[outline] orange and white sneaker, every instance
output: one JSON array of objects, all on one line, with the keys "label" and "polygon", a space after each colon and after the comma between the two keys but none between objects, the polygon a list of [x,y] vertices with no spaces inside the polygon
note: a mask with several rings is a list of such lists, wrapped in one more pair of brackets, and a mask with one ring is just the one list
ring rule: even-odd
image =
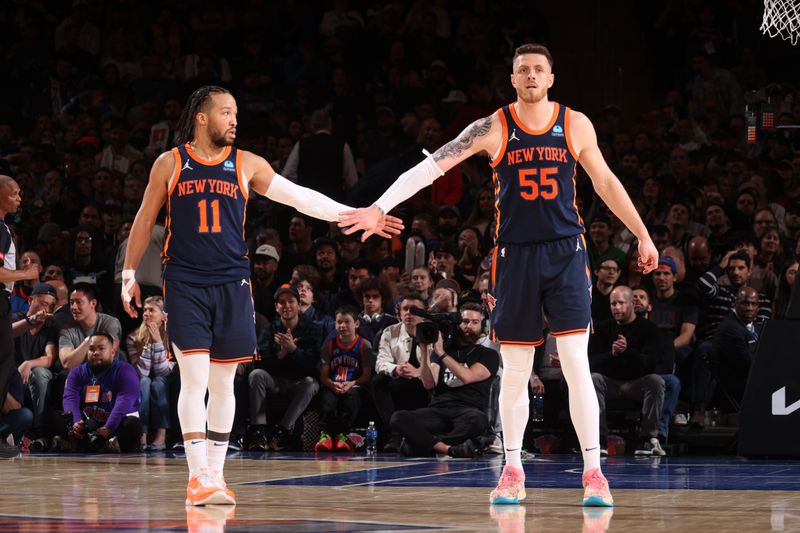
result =
[{"label": "orange and white sneaker", "polygon": [[235,497],[231,491],[225,485],[224,480],[220,474],[215,475],[206,468],[202,468],[196,476],[192,476],[189,481],[187,487],[186,505],[195,506],[218,504],[235,504]]},{"label": "orange and white sneaker", "polygon": [[187,533],[224,533],[227,520],[233,519],[235,515],[235,507],[227,506],[218,506],[211,505],[200,507],[192,506],[186,507]]},{"label": "orange and white sneaker", "polygon": [[526,494],[524,484],[525,478],[524,471],[520,470],[506,464],[504,468],[497,486],[490,494],[490,504],[518,504],[526,498]]},{"label": "orange and white sneaker", "polygon": [[608,481],[597,467],[584,473],[582,478],[584,490],[583,506],[613,507],[613,498],[610,492]]},{"label": "orange and white sneaker", "polygon": [[223,475],[221,471],[211,470],[212,477],[218,486],[223,490],[228,501],[224,503],[231,505],[236,505],[236,499],[235,495],[232,490],[228,488]]}]

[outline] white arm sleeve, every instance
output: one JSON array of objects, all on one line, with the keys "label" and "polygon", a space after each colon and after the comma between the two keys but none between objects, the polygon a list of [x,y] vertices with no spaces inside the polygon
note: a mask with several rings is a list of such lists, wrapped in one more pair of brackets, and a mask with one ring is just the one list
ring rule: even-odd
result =
[{"label": "white arm sleeve", "polygon": [[352,210],[349,206],[339,203],[316,191],[296,184],[276,173],[273,177],[265,196],[273,200],[295,208],[299,211],[310,216],[327,221],[338,221],[340,212]]},{"label": "white arm sleeve", "polygon": [[420,190],[432,184],[436,179],[445,174],[427,150],[422,150],[426,156],[424,160],[399,176],[398,178],[375,203],[384,213],[387,213],[393,208],[412,196]]}]

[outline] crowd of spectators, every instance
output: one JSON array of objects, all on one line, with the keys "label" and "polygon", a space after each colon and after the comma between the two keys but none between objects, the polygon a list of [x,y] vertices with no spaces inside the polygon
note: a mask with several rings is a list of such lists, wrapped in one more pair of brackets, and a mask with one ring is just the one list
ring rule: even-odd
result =
[{"label": "crowd of spectators", "polygon": [[[28,436],[41,449],[52,447],[55,435],[63,435],[64,410],[76,408],[74,382],[104,364],[108,334],[117,360],[133,366],[140,382],[138,405],[141,427],[129,422],[131,412],[115,413],[115,425],[139,432],[138,442],[158,451],[180,439],[174,405],[181,382],[166,339],[159,273],[165,227],[157,224],[138,274],[146,301],[141,324],[123,314],[118,295],[126,240],[156,156],[174,146],[175,126],[188,94],[203,84],[229,87],[239,107],[237,146],[265,157],[277,172],[353,206],[369,205],[399,174],[475,120],[516,99],[507,77],[515,45],[548,38],[547,19],[526,17],[528,7],[513,1],[310,2],[220,1],[112,2],[77,0],[46,8],[42,2],[13,2],[0,8],[4,108],[0,116],[0,173],[13,177],[22,189],[22,207],[10,223],[21,268],[39,264],[41,280],[17,283],[13,295],[18,372],[0,417],[0,435]],[[663,258],[656,273],[642,275],[633,236],[593,193],[587,176],[578,169],[576,203],[586,224],[594,284],[593,318],[598,324],[590,355],[599,390],[614,380],[664,375],[648,380],[659,399],[648,399],[645,438],[663,440],[672,421],[702,423],[717,379],[732,379],[740,391],[761,321],[784,316],[797,271],[800,248],[800,137],[793,128],[761,133],[757,143],[746,143],[745,102],[755,90],[766,96],[767,71],[758,61],[759,45],[735,30],[745,2],[709,3],[670,1],[637,13],[645,27],[653,28],[641,53],[665,66],[655,70],[654,108],[634,116],[620,102],[585,111],[593,120],[603,154],[634,200]],[[401,448],[392,413],[427,406],[438,376],[423,384],[410,306],[448,312],[477,303],[488,317],[487,297],[494,217],[490,167],[476,155],[397,208],[408,229],[401,238],[360,240],[258,196],[248,202],[246,236],[250,246],[259,358],[239,371],[234,445],[263,449],[298,448],[309,406],[317,406],[322,383],[325,427],[338,434],[369,417],[375,419],[390,450]],[[369,370],[359,382],[361,415],[333,418],[333,380],[320,372],[323,351],[328,371],[340,319],[375,353],[361,361]],[[630,303],[664,335],[655,352],[635,359],[636,371],[600,364],[633,344],[618,340],[634,315],[614,311]],[[788,82],[768,89],[777,125],[800,124],[800,90]],[[86,414],[70,412],[69,425],[85,424]],[[548,353],[544,365],[557,368],[557,353]]]}]

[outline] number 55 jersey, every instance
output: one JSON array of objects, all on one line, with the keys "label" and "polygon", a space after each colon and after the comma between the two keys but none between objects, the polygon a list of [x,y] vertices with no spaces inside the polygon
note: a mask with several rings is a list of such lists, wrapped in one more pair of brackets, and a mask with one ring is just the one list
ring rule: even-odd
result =
[{"label": "number 55 jersey", "polygon": [[496,223],[494,234],[496,242],[517,244],[553,241],[562,238],[581,234],[585,231],[576,204],[575,175],[577,157],[571,145],[569,127],[570,109],[554,102],[553,114],[547,126],[536,132],[525,127],[517,115],[513,103],[499,110],[503,133],[501,148],[496,158],[492,161],[495,196]]}]

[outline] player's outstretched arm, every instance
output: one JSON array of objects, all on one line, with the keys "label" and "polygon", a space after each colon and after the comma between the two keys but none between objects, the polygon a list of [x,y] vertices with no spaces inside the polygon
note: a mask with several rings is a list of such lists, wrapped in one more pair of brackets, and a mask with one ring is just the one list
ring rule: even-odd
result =
[{"label": "player's outstretched arm", "polygon": [[646,274],[655,269],[658,262],[658,253],[640,216],[623,186],[608,166],[604,159],[597,143],[596,133],[590,120],[581,113],[571,111],[571,130],[572,144],[578,156],[579,161],[591,179],[597,193],[604,202],[636,236],[639,242],[638,249],[640,256],[639,262]]},{"label": "player's outstretched arm", "polygon": [[402,174],[372,206],[344,212],[339,219],[339,226],[345,229],[345,234],[350,234],[363,229],[362,241],[377,231],[380,222],[390,210],[412,196],[420,190],[432,184],[435,180],[453,167],[474,154],[485,152],[492,155],[500,143],[501,127],[498,119],[494,115],[475,121],[462,131],[460,135],[431,154],[424,150],[426,157],[418,164]]},{"label": "player's outstretched arm", "polygon": [[169,180],[175,170],[176,161],[173,153],[169,151],[161,154],[155,161],[151,170],[148,184],[144,192],[143,199],[134,221],[128,238],[122,273],[122,291],[121,295],[124,309],[131,317],[137,317],[138,313],[131,303],[132,299],[138,309],[142,307],[140,291],[138,284],[135,280],[135,271],[150,241],[153,228],[157,215],[167,198]]},{"label": "player's outstretched arm", "polygon": [[[265,159],[249,152],[243,152],[245,176],[251,176],[249,183],[250,189],[273,200],[290,206],[307,215],[327,221],[335,221],[339,220],[340,213],[353,210],[349,206],[340,203],[314,190],[298,185],[276,173]],[[382,217],[378,224],[376,233],[384,237],[389,237],[393,233],[398,234],[402,229],[402,221],[394,217]]]}]

